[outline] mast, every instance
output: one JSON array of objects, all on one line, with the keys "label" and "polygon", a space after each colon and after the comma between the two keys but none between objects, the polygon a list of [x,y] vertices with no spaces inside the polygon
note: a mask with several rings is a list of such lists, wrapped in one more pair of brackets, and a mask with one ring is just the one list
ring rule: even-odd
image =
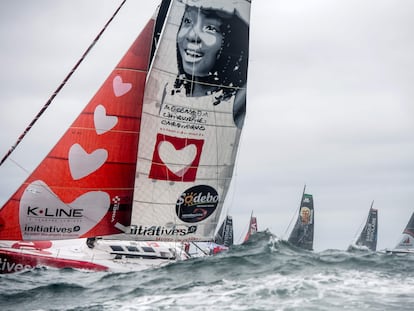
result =
[{"label": "mast", "polygon": [[304,194],[305,194],[306,184],[304,184],[304,186],[302,194],[299,205],[298,204],[298,209],[296,210],[295,211],[291,218],[291,219],[285,231],[284,235],[285,237],[287,233],[292,224],[293,220],[297,218],[297,215],[300,209],[302,202]]}]

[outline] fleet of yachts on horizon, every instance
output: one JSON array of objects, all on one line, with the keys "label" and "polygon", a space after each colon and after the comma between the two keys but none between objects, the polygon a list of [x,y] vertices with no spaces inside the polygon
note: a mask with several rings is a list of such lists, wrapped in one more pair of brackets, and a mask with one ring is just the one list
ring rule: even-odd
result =
[{"label": "fleet of yachts on horizon", "polygon": [[[161,267],[172,262],[221,253],[233,246],[233,225],[231,216],[225,216],[223,207],[231,182],[246,112],[246,97],[249,56],[250,0],[219,1],[215,0],[161,0],[159,6],[144,28],[92,98],[48,154],[32,172],[26,172],[27,178],[0,209],[0,273],[13,273],[41,267],[123,272]],[[304,188],[296,221],[287,240],[293,247],[313,251],[314,223],[314,207],[312,195],[306,193]],[[376,251],[378,223],[377,210],[371,206],[366,223],[361,233],[349,250]],[[0,167],[5,161],[19,169],[25,166],[8,158],[60,91],[81,62],[82,58],[0,162]],[[398,245],[388,252],[393,254],[414,253],[414,213]],[[256,217],[251,215],[248,231],[242,243],[251,243],[251,236],[258,233]]]}]

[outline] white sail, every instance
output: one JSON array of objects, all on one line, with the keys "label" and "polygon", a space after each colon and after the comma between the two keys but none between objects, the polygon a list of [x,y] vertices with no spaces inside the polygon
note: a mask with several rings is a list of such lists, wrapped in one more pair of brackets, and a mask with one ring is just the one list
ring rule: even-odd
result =
[{"label": "white sail", "polygon": [[201,241],[212,240],[231,180],[244,116],[248,52],[248,18],[250,11],[250,2],[245,0],[235,1],[184,1],[173,1],[147,81],[144,98],[138,156],[133,212],[130,232],[139,240],[166,240]]}]

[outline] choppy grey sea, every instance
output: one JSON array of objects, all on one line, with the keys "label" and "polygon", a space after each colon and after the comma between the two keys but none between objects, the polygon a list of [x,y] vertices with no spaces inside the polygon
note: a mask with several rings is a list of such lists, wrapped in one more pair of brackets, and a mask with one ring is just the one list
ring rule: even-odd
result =
[{"label": "choppy grey sea", "polygon": [[292,247],[286,242],[277,240],[270,233],[258,232],[246,245],[235,245],[230,251],[211,257],[190,259],[158,269],[128,273],[88,272],[66,269],[61,270],[41,269],[0,276],[0,310],[74,310],[90,311],[107,310],[250,310],[414,310],[414,255],[400,256],[369,252],[350,252],[338,250],[328,250],[320,252],[302,251]]}]

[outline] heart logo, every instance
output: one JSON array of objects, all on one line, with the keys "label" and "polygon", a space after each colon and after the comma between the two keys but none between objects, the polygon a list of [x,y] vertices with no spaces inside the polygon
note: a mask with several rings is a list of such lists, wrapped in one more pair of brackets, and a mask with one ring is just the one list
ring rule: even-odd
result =
[{"label": "heart logo", "polygon": [[78,144],[71,145],[69,152],[69,166],[71,174],[73,179],[76,180],[80,179],[94,172],[100,168],[105,162],[108,156],[108,152],[104,149],[98,149],[89,154]]},{"label": "heart logo", "polygon": [[117,124],[118,120],[119,119],[115,116],[109,116],[106,114],[106,110],[104,106],[103,105],[99,105],[95,108],[94,115],[94,119],[95,129],[98,135],[104,134],[105,133],[109,131]]},{"label": "heart logo", "polygon": [[101,221],[109,209],[110,205],[110,197],[106,192],[100,191],[94,191],[88,192],[80,196],[71,203],[64,203],[42,180],[37,180],[28,185],[21,197],[19,215],[21,230],[24,240],[33,239],[40,240],[78,238],[90,230]]},{"label": "heart logo", "polygon": [[129,92],[132,87],[132,84],[130,83],[124,83],[121,76],[115,76],[113,80],[113,88],[115,96],[118,97],[122,96],[127,93]]},{"label": "heart logo", "polygon": [[197,153],[197,149],[195,145],[191,144],[186,146],[180,150],[177,150],[173,144],[167,141],[161,141],[158,146],[158,152],[161,159],[170,171],[181,178],[187,171],[189,169],[195,158]]}]

